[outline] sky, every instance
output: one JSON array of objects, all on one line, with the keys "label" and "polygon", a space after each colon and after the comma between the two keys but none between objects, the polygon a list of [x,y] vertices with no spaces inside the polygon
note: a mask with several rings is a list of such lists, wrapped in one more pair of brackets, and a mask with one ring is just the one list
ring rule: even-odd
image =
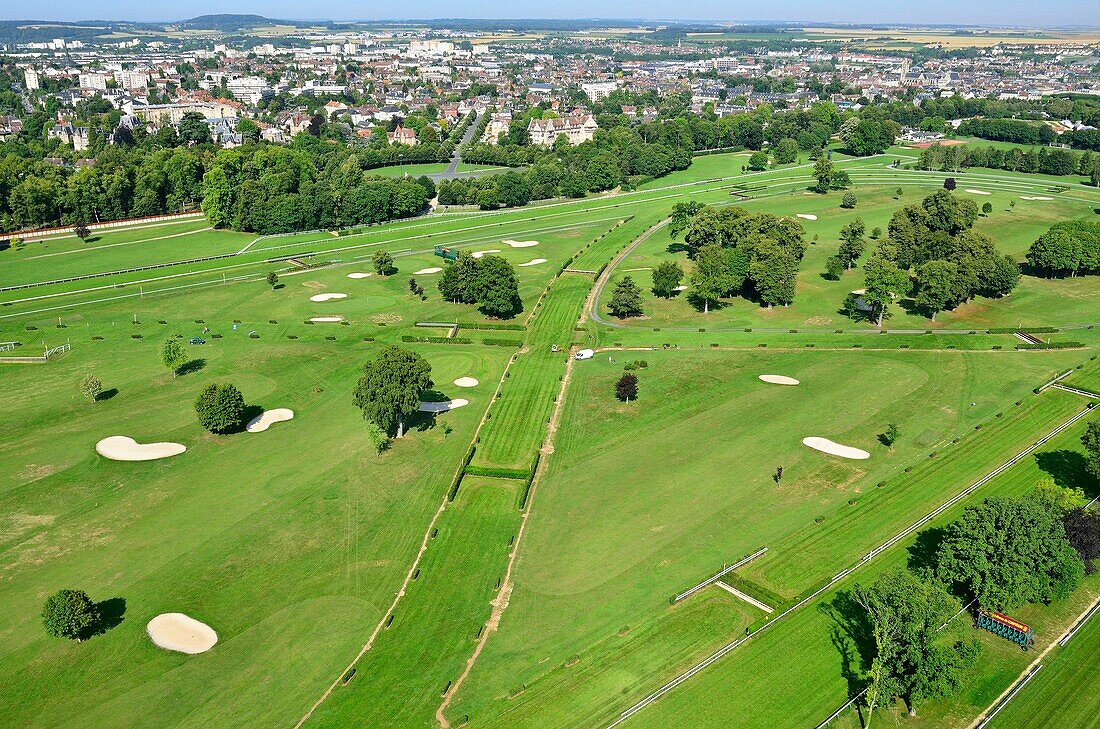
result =
[{"label": "sky", "polygon": [[209,13],[253,13],[273,18],[312,19],[408,19],[450,17],[481,18],[627,18],[746,21],[767,20],[868,23],[910,23],[1006,25],[1045,27],[1060,25],[1100,25],[1100,0],[923,0],[919,2],[885,2],[877,0],[769,0],[765,3],[725,0],[556,0],[552,4],[543,0],[408,0],[397,3],[369,2],[357,0],[191,0],[185,3],[168,3],[145,0],[7,0],[0,4],[0,19],[72,20],[101,19],[147,21],[177,20]]}]

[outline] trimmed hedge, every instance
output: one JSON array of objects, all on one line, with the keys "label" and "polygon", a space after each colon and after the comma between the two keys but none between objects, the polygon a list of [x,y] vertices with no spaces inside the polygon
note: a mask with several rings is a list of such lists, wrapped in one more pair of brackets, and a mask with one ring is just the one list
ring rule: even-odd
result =
[{"label": "trimmed hedge", "polygon": [[1063,341],[1061,342],[1050,342],[1038,344],[1020,344],[1015,347],[1018,350],[1040,350],[1084,348],[1084,343],[1073,341]]},{"label": "trimmed hedge", "polygon": [[475,466],[469,465],[464,469],[466,475],[480,476],[520,480],[526,480],[529,476],[529,469],[522,469]]},{"label": "trimmed hedge", "polygon": [[468,338],[455,337],[453,338],[429,336],[427,337],[419,337],[411,335],[403,335],[401,338],[403,342],[408,343],[416,342],[423,343],[454,344],[471,344],[472,340]]},{"label": "trimmed hedge", "polygon": [[457,322],[457,326],[461,329],[490,330],[524,331],[526,328],[524,325],[516,323],[490,323],[468,322]]},{"label": "trimmed hedge", "polygon": [[482,344],[493,346],[502,346],[521,347],[523,343],[522,340],[496,339],[494,338],[486,338],[482,340]]}]

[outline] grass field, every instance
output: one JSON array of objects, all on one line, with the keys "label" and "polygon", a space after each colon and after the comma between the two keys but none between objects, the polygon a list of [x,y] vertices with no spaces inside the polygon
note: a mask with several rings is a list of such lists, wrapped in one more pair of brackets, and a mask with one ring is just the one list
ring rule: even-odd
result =
[{"label": "grass field", "polygon": [[[1011,297],[928,320],[900,310],[891,325],[916,332],[876,336],[835,313],[843,293],[861,284],[861,267],[834,283],[819,277],[841,225],[855,215],[884,228],[892,209],[939,187],[943,176],[887,169],[890,158],[835,161],[851,171],[860,206],[842,212],[838,195],[805,195],[809,169],[802,164],[743,176],[744,155],[713,155],[636,191],[492,212],[447,213],[359,229],[264,237],[210,229],[202,219],[112,230],[83,243],[64,235],[1,253],[0,288],[95,276],[0,292],[0,342],[17,341],[22,355],[68,341],[73,350],[41,365],[0,365],[0,577],[0,698],[12,726],[293,726],[334,686],[304,725],[436,726],[442,700],[451,726],[600,726],[717,648],[765,623],[764,612],[713,586],[671,607],[668,598],[763,545],[770,550],[726,581],[781,610],[1083,408],[1082,396],[1033,388],[1075,367],[1066,384],[1100,390],[1100,330],[1074,329],[1048,335],[1084,343],[1078,349],[1016,352],[1012,335],[965,332],[1005,323],[1077,324],[1096,318],[1096,281],[1026,279]],[[620,327],[581,315],[607,264],[686,199],[728,205],[737,186],[755,187],[749,209],[816,214],[795,306],[769,312],[741,299],[704,317],[681,300],[645,300],[648,317]],[[842,704],[860,679],[852,671],[853,641],[838,631],[836,594],[907,558],[912,536],[630,720],[644,725],[812,726]],[[410,433],[379,456],[370,448],[351,394],[364,361],[391,342],[419,351],[433,366],[431,399],[464,397],[470,405],[435,417],[418,416]],[[977,225],[1016,258],[1053,220],[1094,215],[1094,192],[1072,189],[1045,203],[1018,199],[1052,187],[1046,178],[975,171],[958,187],[990,190],[995,212]],[[443,302],[437,291],[435,244],[498,253],[516,265],[523,308],[505,330],[473,307]],[[983,634],[987,661],[958,698],[921,707],[921,726],[964,726],[1013,681],[1028,657]],[[211,436],[198,427],[191,403],[205,383],[236,383],[252,407],[291,407],[296,417],[263,433]],[[1080,422],[972,495],[1024,493],[1043,474],[1069,484],[1081,481]],[[117,619],[103,633],[79,644],[45,636],[39,614],[45,597],[63,586],[85,589]],[[149,618],[173,610],[211,624],[220,638],[213,651],[195,657],[156,649],[144,633]],[[123,464],[98,457],[93,445],[108,434],[186,444],[186,453],[166,460]],[[1094,576],[1066,602],[1019,611],[1047,643],[1100,591]],[[648,268],[668,256],[669,237],[660,228],[608,273],[610,285],[627,273],[648,287]],[[184,375],[175,378],[160,362],[159,345],[170,334],[204,337]],[[800,444],[810,434],[868,450],[866,462],[829,458]],[[639,401],[615,401],[613,383],[633,360],[642,360]],[[397,274],[352,279],[379,249],[394,254]],[[417,344],[404,338],[443,335],[416,322],[463,321],[456,340]],[[76,383],[88,372],[100,377],[107,394],[94,405],[81,398]],[[1085,684],[1089,664],[1065,650],[1067,682]],[[759,382],[761,373],[793,375],[803,384],[787,388]],[[1073,699],[1035,682],[1044,707]],[[603,348],[593,360],[567,363],[580,346]],[[892,421],[902,434],[891,448],[877,438]],[[540,453],[540,473],[531,492],[524,476]],[[347,299],[312,303],[317,293],[347,293]],[[409,292],[410,276],[426,289],[425,301]],[[480,380],[472,389],[451,384],[460,375]],[[510,248],[506,239],[539,241],[535,247]],[[343,323],[309,323],[326,314],[343,316]],[[472,471],[454,483],[473,447]],[[1086,701],[1065,716],[1089,718]],[[962,619],[951,630],[973,634]],[[299,269],[287,256],[317,265]]]}]

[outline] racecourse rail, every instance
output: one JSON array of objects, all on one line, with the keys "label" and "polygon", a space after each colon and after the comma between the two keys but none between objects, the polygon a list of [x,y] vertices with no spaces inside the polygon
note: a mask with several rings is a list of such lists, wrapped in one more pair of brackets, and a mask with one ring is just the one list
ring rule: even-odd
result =
[{"label": "racecourse rail", "polygon": [[914,532],[1035,451],[1093,411],[1089,405],[1043,437],[1014,456],[974,483],[867,553],[860,561],[836,574],[827,583],[785,610],[771,620],[762,625],[757,631],[732,641],[621,713],[618,719],[608,725],[609,729],[620,725],[639,712],[740,646],[768,629],[785,617],[806,605],[877,556]]}]

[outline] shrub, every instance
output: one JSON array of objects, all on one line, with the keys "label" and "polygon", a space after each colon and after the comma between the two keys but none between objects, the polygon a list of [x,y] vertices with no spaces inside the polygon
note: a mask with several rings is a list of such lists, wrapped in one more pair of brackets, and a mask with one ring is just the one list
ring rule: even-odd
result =
[{"label": "shrub", "polygon": [[213,383],[202,390],[195,403],[195,409],[202,427],[212,433],[221,434],[238,431],[242,428],[245,406],[243,396],[237,388],[231,384],[220,385]]}]

